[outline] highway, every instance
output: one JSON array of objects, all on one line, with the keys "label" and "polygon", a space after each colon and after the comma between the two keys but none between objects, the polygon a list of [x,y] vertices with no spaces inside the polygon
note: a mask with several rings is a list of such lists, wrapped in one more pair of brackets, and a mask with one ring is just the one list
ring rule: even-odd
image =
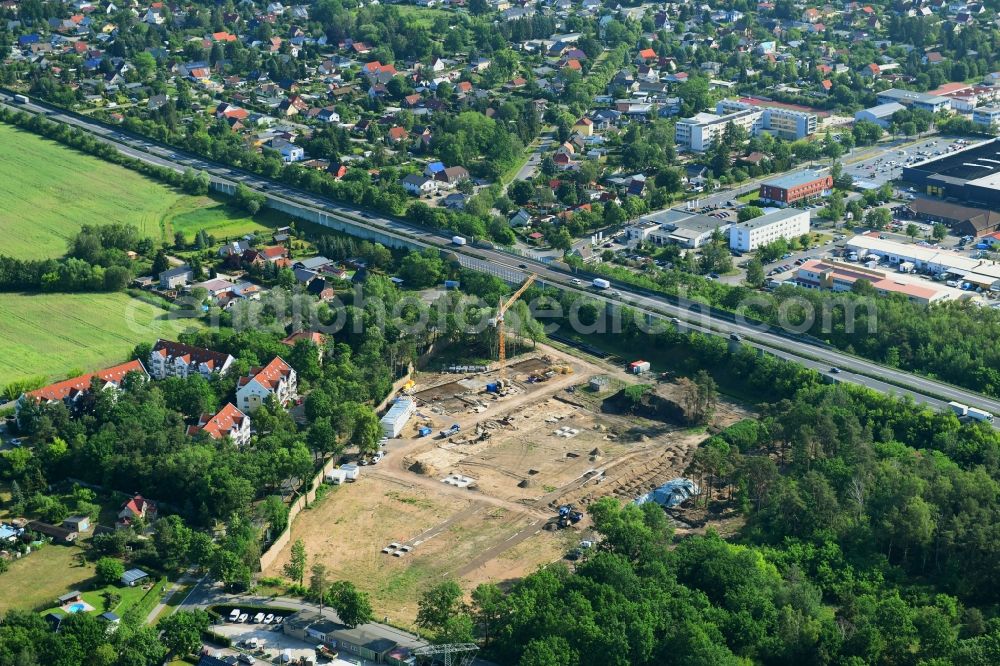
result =
[{"label": "highway", "polygon": [[80,128],[116,146],[122,153],[149,163],[182,171],[188,167],[209,172],[213,182],[232,187],[241,183],[275,200],[281,200],[379,231],[388,236],[418,247],[433,247],[454,251],[463,266],[517,283],[535,272],[541,284],[569,291],[584,292],[598,300],[623,303],[655,319],[677,319],[682,326],[725,336],[738,335],[743,343],[763,348],[780,356],[803,363],[833,377],[832,368],[838,368],[837,380],[865,385],[876,390],[911,396],[917,401],[940,409],[949,401],[956,401],[1000,415],[1000,400],[942,382],[889,367],[851,355],[814,340],[792,334],[778,334],[750,321],[731,320],[714,313],[705,305],[681,299],[676,304],[665,297],[649,295],[623,284],[599,292],[586,288],[587,279],[576,285],[570,275],[531,258],[513,256],[500,250],[452,246],[449,232],[424,229],[399,220],[368,212],[289,187],[262,177],[218,164],[194,155],[139,138],[89,119],[77,117],[37,103],[13,104],[10,95],[0,93],[0,101],[15,109],[46,115],[48,119]]}]

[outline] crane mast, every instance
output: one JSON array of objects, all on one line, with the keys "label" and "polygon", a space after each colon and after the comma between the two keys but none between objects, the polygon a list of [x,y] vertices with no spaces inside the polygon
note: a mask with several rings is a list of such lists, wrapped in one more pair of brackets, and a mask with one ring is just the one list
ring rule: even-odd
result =
[{"label": "crane mast", "polygon": [[507,378],[506,355],[504,321],[504,314],[525,292],[535,280],[538,274],[531,274],[514,294],[505,302],[501,296],[499,303],[495,323],[498,334],[499,352],[498,356],[499,364],[499,377],[501,384],[505,385]]}]

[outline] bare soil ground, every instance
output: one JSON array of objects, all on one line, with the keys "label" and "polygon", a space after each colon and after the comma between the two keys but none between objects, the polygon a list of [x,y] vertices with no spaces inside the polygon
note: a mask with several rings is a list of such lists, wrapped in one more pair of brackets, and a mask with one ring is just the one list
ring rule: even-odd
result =
[{"label": "bare soil ground", "polygon": [[[420,592],[446,578],[458,579],[467,590],[482,582],[508,583],[559,559],[589,534],[589,518],[565,530],[551,529],[557,506],[570,502],[581,508],[607,494],[628,501],[681,474],[698,443],[706,437],[705,431],[599,411],[603,397],[585,388],[595,374],[614,376],[613,386],[640,380],[618,369],[575,357],[540,345],[537,355],[509,367],[513,388],[504,398],[484,392],[485,383],[495,381],[495,372],[471,376],[423,373],[417,379],[418,412],[401,439],[392,441],[381,464],[363,468],[358,482],[340,487],[295,521],[291,539],[303,538],[311,560],[325,563],[334,577],[348,579],[372,594],[376,613],[402,625],[413,622]],[[726,425],[746,415],[738,405],[719,403],[717,425]],[[399,558],[380,551],[392,542],[412,546],[412,551]],[[288,547],[265,575],[279,575],[288,555]],[[458,422],[461,432],[443,439],[436,432]],[[417,438],[415,429],[423,423],[435,429],[431,437]],[[458,486],[442,482],[446,478],[462,480]]]}]

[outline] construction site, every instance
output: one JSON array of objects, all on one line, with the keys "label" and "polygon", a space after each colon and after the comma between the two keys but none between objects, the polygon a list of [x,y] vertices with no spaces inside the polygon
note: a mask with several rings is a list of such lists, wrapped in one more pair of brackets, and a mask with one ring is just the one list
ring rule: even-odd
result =
[{"label": "construction site", "polygon": [[[632,502],[684,473],[698,444],[706,438],[706,429],[620,412],[615,400],[630,383],[654,384],[657,395],[668,400],[678,385],[632,373],[615,359],[597,359],[541,344],[506,365],[431,367],[416,374],[406,393],[416,403],[412,417],[386,445],[379,463],[363,467],[356,481],[340,485],[315,507],[302,513],[292,527],[292,542],[301,537],[311,558],[326,565],[332,576],[347,579],[369,592],[377,609],[402,625],[413,623],[420,592],[447,577],[459,581],[467,591],[483,582],[508,583],[569,555],[569,560],[595,540],[585,509],[604,495]],[[724,427],[749,415],[743,407],[720,399],[715,406],[711,427]],[[279,575],[289,555],[287,547],[265,575]],[[688,528],[678,521],[679,533]]]}]

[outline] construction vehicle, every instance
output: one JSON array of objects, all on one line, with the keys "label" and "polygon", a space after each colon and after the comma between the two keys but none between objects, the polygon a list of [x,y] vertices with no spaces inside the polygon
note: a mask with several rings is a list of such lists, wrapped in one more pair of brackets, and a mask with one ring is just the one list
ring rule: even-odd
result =
[{"label": "construction vehicle", "polygon": [[504,328],[504,316],[506,312],[527,290],[537,277],[537,274],[531,274],[511,297],[505,301],[501,298],[495,318],[490,322],[497,327],[498,339],[499,378],[497,382],[497,395],[502,395],[506,392],[507,386],[505,333]]},{"label": "construction vehicle", "polygon": [[574,505],[570,504],[566,505],[563,505],[558,508],[558,517],[557,524],[561,529],[580,522],[583,517],[583,513],[575,509]]},{"label": "construction vehicle", "polygon": [[443,439],[447,438],[456,434],[461,430],[460,424],[454,423],[449,429],[440,431],[439,435]]}]

